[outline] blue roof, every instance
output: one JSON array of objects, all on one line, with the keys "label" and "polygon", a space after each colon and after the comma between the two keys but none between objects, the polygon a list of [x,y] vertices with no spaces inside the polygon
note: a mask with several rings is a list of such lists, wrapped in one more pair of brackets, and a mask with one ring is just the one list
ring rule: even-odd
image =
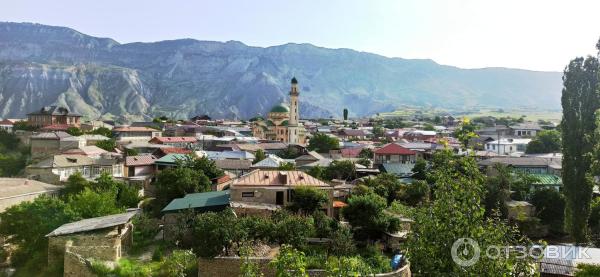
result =
[{"label": "blue roof", "polygon": [[210,211],[222,210],[229,205],[230,197],[230,190],[224,190],[222,191],[214,191],[208,192],[187,194],[182,198],[177,198],[171,201],[162,211],[163,213],[172,212],[176,212],[182,210],[188,209],[192,209]]}]

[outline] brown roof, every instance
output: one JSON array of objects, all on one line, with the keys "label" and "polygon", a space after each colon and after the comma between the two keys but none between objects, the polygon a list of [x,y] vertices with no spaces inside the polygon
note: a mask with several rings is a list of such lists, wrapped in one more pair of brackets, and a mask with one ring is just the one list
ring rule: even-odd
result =
[{"label": "brown roof", "polygon": [[216,166],[222,169],[229,170],[242,169],[250,169],[252,162],[251,160],[240,160],[228,159],[225,159],[221,160],[216,160],[215,162]]},{"label": "brown roof", "polygon": [[391,143],[375,151],[375,154],[382,155],[415,155],[416,153],[415,151],[405,148],[395,143]]},{"label": "brown roof", "polygon": [[15,124],[11,121],[7,119],[2,120],[0,121],[0,125],[13,125]]},{"label": "brown roof", "polygon": [[237,179],[233,182],[232,186],[302,186],[329,187],[331,186],[301,171],[289,171],[267,170],[260,170],[260,169],[251,172]]},{"label": "brown roof", "polygon": [[132,127],[128,126],[126,127],[121,127],[113,128],[113,131],[120,132],[159,132],[159,130],[147,127]]},{"label": "brown roof", "polygon": [[71,125],[63,124],[51,124],[53,125],[49,125],[42,128],[39,130],[50,131],[66,131],[70,126]]},{"label": "brown roof", "polygon": [[58,186],[45,183],[39,181],[22,178],[0,178],[0,200],[14,197],[27,194],[34,194],[60,190],[63,186]]},{"label": "brown roof", "polygon": [[195,137],[155,137],[151,139],[150,142],[167,143],[180,143],[185,142],[194,143],[198,141]]},{"label": "brown roof", "polygon": [[154,163],[157,159],[155,156],[151,155],[138,155],[134,156],[127,156],[126,159],[125,165],[128,166],[135,166],[150,165],[154,164]]}]

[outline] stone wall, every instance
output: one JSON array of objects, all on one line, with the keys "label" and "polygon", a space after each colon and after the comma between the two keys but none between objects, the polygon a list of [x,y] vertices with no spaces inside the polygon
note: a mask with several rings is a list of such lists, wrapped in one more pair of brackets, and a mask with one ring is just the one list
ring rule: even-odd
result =
[{"label": "stone wall", "polygon": [[[232,276],[240,276],[240,267],[243,261],[238,257],[218,257],[211,259],[199,258],[198,263],[198,277],[209,277]],[[250,259],[256,263],[257,263],[261,271],[264,275],[264,277],[275,277],[275,271],[270,267],[268,265],[272,258],[262,257],[251,257]],[[410,264],[407,264],[395,271],[374,275],[378,277],[411,277]],[[308,270],[308,275],[312,277],[325,277],[326,275],[324,270]]]},{"label": "stone wall", "polygon": [[80,255],[66,249],[64,257],[64,277],[94,277],[98,276],[91,271],[91,262]]}]

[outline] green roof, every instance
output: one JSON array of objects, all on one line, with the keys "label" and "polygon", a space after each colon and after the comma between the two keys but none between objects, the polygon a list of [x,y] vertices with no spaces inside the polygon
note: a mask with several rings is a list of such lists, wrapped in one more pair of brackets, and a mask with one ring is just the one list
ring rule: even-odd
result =
[{"label": "green roof", "polygon": [[288,120],[283,120],[285,121],[282,121],[281,125],[284,126],[288,126],[289,123]]},{"label": "green roof", "polygon": [[270,120],[267,121],[267,126],[275,126],[275,124]]},{"label": "green roof", "polygon": [[535,177],[540,181],[535,182],[536,185],[558,185],[562,186],[562,178],[558,176],[551,174],[529,174],[533,177]]},{"label": "green roof", "polygon": [[175,212],[186,209],[192,209],[208,211],[217,211],[223,209],[229,205],[230,197],[230,190],[224,190],[222,191],[214,191],[201,193],[197,193],[187,194],[182,198],[178,198],[171,201],[162,211],[164,213],[171,212]]},{"label": "green roof", "polygon": [[280,103],[282,104],[277,105],[272,108],[270,112],[279,113],[286,113],[290,112],[290,110],[288,106],[284,103]]},{"label": "green roof", "polygon": [[170,153],[155,161],[155,164],[176,164],[177,160],[181,160],[186,158],[187,155],[185,154],[174,153]]}]

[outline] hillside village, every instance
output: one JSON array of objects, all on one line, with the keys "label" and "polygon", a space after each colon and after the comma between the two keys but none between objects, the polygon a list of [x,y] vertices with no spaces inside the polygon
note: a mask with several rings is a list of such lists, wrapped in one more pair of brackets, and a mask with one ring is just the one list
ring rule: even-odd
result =
[{"label": "hillside village", "polygon": [[[347,109],[343,119],[304,120],[300,115],[298,81],[294,78],[290,89],[291,105],[283,103],[274,107],[266,116],[243,121],[214,120],[207,114],[184,120],[161,117],[149,122],[133,122],[125,126],[109,121],[85,120],[65,107],[49,106],[30,113],[27,119],[5,119],[0,122],[4,138],[31,150],[22,161],[24,168],[3,172],[7,177],[0,179],[1,199],[0,231],[5,241],[2,258],[8,275],[23,276],[44,269],[44,274],[68,276],[117,276],[172,275],[173,264],[183,265],[182,272],[188,276],[237,276],[248,266],[267,276],[276,276],[277,267],[268,266],[282,260],[281,256],[302,252],[310,276],[321,276],[334,265],[341,269],[353,262],[360,272],[381,276],[410,276],[412,260],[406,259],[407,244],[415,224],[415,210],[431,201],[431,179],[443,159],[462,156],[473,160],[490,191],[484,200],[486,213],[501,211],[500,217],[519,228],[528,238],[560,242],[565,234],[562,216],[565,203],[562,194],[560,143],[552,140],[558,137],[555,124],[548,122],[529,122],[522,118],[455,118],[449,115],[432,118],[347,118]],[[19,238],[18,230],[28,224],[41,225],[34,238]],[[548,266],[542,261],[535,261],[542,273],[557,274],[556,266]],[[26,217],[30,209],[52,214],[47,218]],[[564,266],[560,269],[568,277],[574,267]],[[36,258],[23,260],[22,254]]]}]

